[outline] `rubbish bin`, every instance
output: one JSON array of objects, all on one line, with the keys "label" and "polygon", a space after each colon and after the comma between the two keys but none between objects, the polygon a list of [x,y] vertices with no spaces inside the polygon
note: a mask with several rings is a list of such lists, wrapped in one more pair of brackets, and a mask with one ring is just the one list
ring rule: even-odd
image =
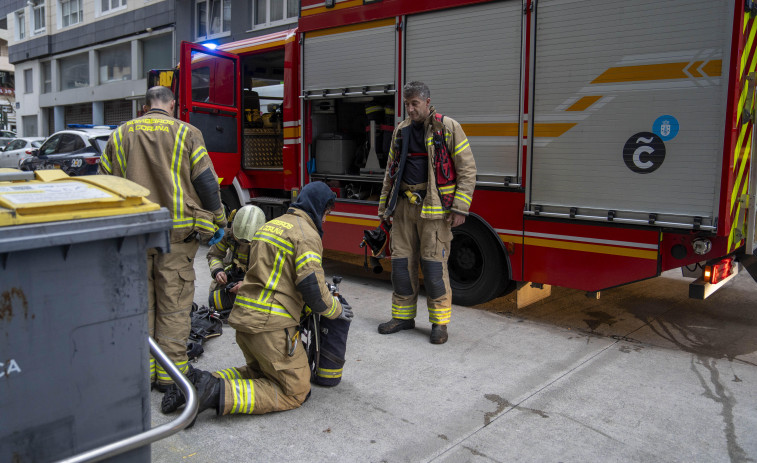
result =
[{"label": "rubbish bin", "polygon": [[[148,190],[125,179],[109,176],[68,177],[60,171],[23,172],[0,169],[0,417],[0,461],[25,462],[45,462],[61,459],[150,429],[149,349],[148,344],[146,250],[154,247],[167,250],[171,221],[168,211],[147,200]],[[145,446],[116,457],[109,461],[150,461],[150,447]]]}]

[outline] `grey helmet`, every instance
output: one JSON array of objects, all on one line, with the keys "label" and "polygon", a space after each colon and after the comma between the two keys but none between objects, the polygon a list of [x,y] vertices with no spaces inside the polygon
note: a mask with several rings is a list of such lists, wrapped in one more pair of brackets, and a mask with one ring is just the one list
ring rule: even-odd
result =
[{"label": "grey helmet", "polygon": [[235,239],[245,242],[250,242],[257,231],[266,221],[265,214],[259,207],[252,205],[246,205],[238,210],[235,215],[232,224],[232,232]]}]

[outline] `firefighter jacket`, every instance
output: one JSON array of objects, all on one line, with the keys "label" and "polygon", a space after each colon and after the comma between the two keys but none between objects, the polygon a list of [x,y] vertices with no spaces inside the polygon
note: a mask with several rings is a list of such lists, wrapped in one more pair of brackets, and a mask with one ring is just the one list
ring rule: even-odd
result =
[{"label": "firefighter jacket", "polygon": [[[209,248],[207,256],[211,277],[215,279],[216,274],[224,270],[229,265],[239,268],[242,272],[246,272],[249,266],[250,244],[239,242],[233,236],[231,227],[226,227],[224,236],[220,241]],[[227,260],[227,253],[229,255]]]},{"label": "firefighter jacket", "polygon": [[[427,219],[443,219],[452,211],[462,214],[468,215],[476,182],[476,164],[466,136],[458,122],[446,116],[440,121],[432,105],[428,118],[424,122],[425,141],[428,158],[428,179],[420,217]],[[400,188],[401,178],[391,178],[397,170],[391,167],[393,163],[399,163],[402,152],[402,142],[400,134],[403,128],[410,126],[412,122],[409,118],[399,124],[394,131],[388,156],[386,172],[379,200],[378,216],[386,220],[393,214],[393,210],[386,210],[395,189]],[[436,133],[441,134],[454,166],[455,180],[442,186],[437,183],[437,170],[435,160],[438,152],[433,139]],[[451,207],[445,207],[442,200],[442,195],[451,195]],[[401,190],[397,200],[403,200]]]},{"label": "firefighter jacket", "polygon": [[255,256],[239,290],[229,320],[229,325],[237,330],[254,334],[282,329],[299,325],[301,312],[306,304],[315,312],[332,319],[338,317],[342,310],[341,302],[328,291],[321,263],[323,246],[318,229],[308,213],[300,209],[290,208],[286,214],[268,222],[259,229],[252,241],[250,251]]},{"label": "firefighter jacket", "polygon": [[164,110],[152,109],[141,117],[131,120],[120,126],[112,133],[100,161],[99,173],[120,176],[135,182],[151,190],[148,199],[168,209],[173,220],[170,242],[181,242],[196,232],[205,239],[209,239],[218,228],[226,225],[225,213],[221,201],[218,180],[209,157],[200,131],[191,125],[171,117]]}]

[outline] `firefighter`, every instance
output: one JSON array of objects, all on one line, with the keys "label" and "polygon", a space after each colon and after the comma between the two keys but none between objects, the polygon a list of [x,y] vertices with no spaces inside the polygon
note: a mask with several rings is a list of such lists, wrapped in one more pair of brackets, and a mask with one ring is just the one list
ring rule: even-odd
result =
[{"label": "firefighter", "polygon": [[418,266],[422,268],[427,295],[427,305],[432,326],[430,343],[443,344],[448,340],[447,325],[450,321],[452,300],[447,265],[452,237],[451,229],[464,223],[470,207],[476,180],[476,165],[466,136],[459,123],[448,117],[438,114],[430,103],[430,91],[427,85],[413,80],[403,87],[404,106],[408,116],[394,131],[378,210],[379,219],[387,222],[393,217],[390,243],[392,270],[392,319],[378,326],[379,333],[388,334],[414,328],[419,287]]},{"label": "firefighter", "polygon": [[252,205],[247,205],[230,214],[229,223],[222,239],[208,249],[207,258],[212,280],[209,293],[209,306],[217,311],[230,310],[242,280],[249,266],[250,251],[250,243],[255,233],[265,222],[265,214],[259,207]]},{"label": "firefighter", "polygon": [[[199,245],[198,236],[203,240],[220,239],[227,221],[220,197],[218,179],[206,150],[202,135],[195,127],[172,117],[175,104],[174,96],[170,89],[158,86],[150,88],[146,94],[145,114],[120,126],[112,133],[100,162],[99,173],[119,176],[133,181],[149,189],[148,199],[169,210],[173,223],[170,233],[170,253],[161,254],[152,248],[147,252],[149,333],[170,359],[186,375],[190,369],[187,357],[187,341],[191,326],[190,313],[193,301],[195,273],[193,263]],[[160,390],[164,392],[173,381],[163,368],[150,358],[151,381]]]},{"label": "firefighter", "polygon": [[[199,413],[209,408],[215,409],[217,414],[261,414],[298,408],[309,395],[311,375],[307,355],[299,339],[298,327],[303,306],[307,305],[314,312],[331,319],[351,320],[353,316],[351,307],[331,294],[327,286],[321,264],[323,223],[333,207],[335,195],[324,182],[314,182],[305,186],[286,214],[268,222],[258,230],[252,241],[250,252],[255,255],[236,298],[229,320],[229,325],[236,329],[236,340],[246,359],[246,365],[210,373],[197,369],[191,378],[199,397]],[[185,401],[175,385],[164,396],[161,409],[165,414],[175,410]]]}]

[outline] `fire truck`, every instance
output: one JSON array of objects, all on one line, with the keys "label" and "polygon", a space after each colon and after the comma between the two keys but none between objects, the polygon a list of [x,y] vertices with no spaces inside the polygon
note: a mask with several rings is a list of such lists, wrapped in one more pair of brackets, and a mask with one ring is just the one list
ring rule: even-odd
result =
[{"label": "fire truck", "polygon": [[178,96],[178,117],[200,128],[221,183],[224,202],[231,208],[253,202],[272,216],[282,213],[302,186],[317,179],[328,183],[338,195],[337,206],[325,223],[324,248],[358,254],[363,231],[378,226],[377,207],[392,129],[403,119],[402,85],[415,79],[429,84],[434,108],[460,122],[469,139],[479,171],[470,216],[455,232],[448,266],[455,304],[473,305],[498,297],[512,280],[522,289],[563,286],[591,293],[657,276],[667,270],[680,268],[699,279],[690,286],[690,296],[704,298],[735,275],[740,264],[754,270],[754,180],[751,167],[754,121],[756,4],[742,0],[678,0],[674,1],[594,0],[302,0],[297,28],[208,48],[202,44],[182,43],[178,70],[153,72],[150,82],[173,86]]}]

